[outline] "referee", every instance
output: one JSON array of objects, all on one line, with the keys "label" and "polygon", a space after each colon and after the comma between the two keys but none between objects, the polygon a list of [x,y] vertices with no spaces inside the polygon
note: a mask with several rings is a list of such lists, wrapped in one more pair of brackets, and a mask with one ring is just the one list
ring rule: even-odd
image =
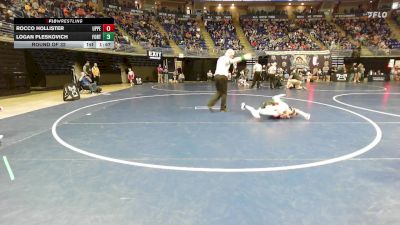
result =
[{"label": "referee", "polygon": [[236,65],[239,61],[248,60],[252,58],[252,56],[250,53],[234,58],[235,51],[231,49],[228,49],[225,54],[218,59],[214,78],[216,85],[217,92],[212,97],[209,101],[207,105],[210,111],[213,111],[212,107],[214,106],[219,99],[221,99],[221,103],[220,112],[227,112],[226,102],[227,96],[227,84],[229,69],[232,64]]},{"label": "referee", "polygon": [[256,63],[254,66],[254,72],[253,79],[252,83],[251,88],[255,88],[254,87],[257,82],[257,88],[260,88],[261,78],[262,69],[262,65],[257,62]]}]

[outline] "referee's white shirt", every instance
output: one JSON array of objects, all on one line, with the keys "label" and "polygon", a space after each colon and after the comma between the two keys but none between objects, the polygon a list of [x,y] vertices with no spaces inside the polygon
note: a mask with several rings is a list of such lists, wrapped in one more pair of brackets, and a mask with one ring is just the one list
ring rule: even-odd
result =
[{"label": "referee's white shirt", "polygon": [[216,69],[214,75],[223,75],[227,77],[228,77],[229,69],[231,65],[232,63],[233,65],[233,59],[229,58],[230,57],[223,55],[225,56],[222,56],[218,59]]},{"label": "referee's white shirt", "polygon": [[262,68],[261,64],[257,63],[254,65],[254,71],[257,72],[262,72]]}]

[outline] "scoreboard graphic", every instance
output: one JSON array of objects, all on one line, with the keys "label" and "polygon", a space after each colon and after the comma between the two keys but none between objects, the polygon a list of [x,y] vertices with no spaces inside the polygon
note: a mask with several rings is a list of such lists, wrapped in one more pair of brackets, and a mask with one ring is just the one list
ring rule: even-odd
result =
[{"label": "scoreboard graphic", "polygon": [[14,48],[27,48],[36,49],[59,48],[92,48],[97,49],[114,48],[114,18],[32,18],[14,18]]}]

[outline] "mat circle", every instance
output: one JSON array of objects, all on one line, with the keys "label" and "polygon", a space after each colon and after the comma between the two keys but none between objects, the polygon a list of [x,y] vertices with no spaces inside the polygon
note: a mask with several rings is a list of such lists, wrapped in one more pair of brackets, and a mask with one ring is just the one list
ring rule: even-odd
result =
[{"label": "mat circle", "polygon": [[[69,144],[60,137],[57,132],[57,127],[62,120],[70,115],[79,111],[85,109],[95,106],[116,102],[135,99],[141,99],[161,97],[176,96],[208,95],[211,93],[187,93],[185,94],[173,94],[155,95],[141,96],[117,99],[89,105],[79,108],[63,115],[54,122],[52,126],[52,134],[56,141],[65,147],[71,150],[84,155],[94,158],[111,162],[141,167],[156,169],[178,171],[202,172],[215,173],[244,173],[263,172],[284,171],[301,169],[322,166],[350,159],[361,155],[373,149],[381,140],[382,136],[382,132],[379,126],[372,120],[360,114],[344,108],[324,103],[292,98],[284,98],[286,99],[311,103],[325,106],[345,111],[361,118],[365,120],[372,125],[376,132],[375,138],[367,145],[348,154],[337,157],[310,163],[299,164],[284,166],[253,168],[217,168],[195,167],[187,167],[151,164],[124,160],[100,155],[92,153]],[[271,97],[271,96],[251,94],[232,94],[230,95],[257,97]]]}]

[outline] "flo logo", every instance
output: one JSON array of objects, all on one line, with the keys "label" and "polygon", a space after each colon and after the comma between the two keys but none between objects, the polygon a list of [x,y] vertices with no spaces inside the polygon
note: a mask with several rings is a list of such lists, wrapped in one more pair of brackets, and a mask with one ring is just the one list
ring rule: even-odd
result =
[{"label": "flo logo", "polygon": [[388,14],[387,12],[383,12],[376,11],[372,12],[367,12],[368,16],[368,18],[387,18]]}]

